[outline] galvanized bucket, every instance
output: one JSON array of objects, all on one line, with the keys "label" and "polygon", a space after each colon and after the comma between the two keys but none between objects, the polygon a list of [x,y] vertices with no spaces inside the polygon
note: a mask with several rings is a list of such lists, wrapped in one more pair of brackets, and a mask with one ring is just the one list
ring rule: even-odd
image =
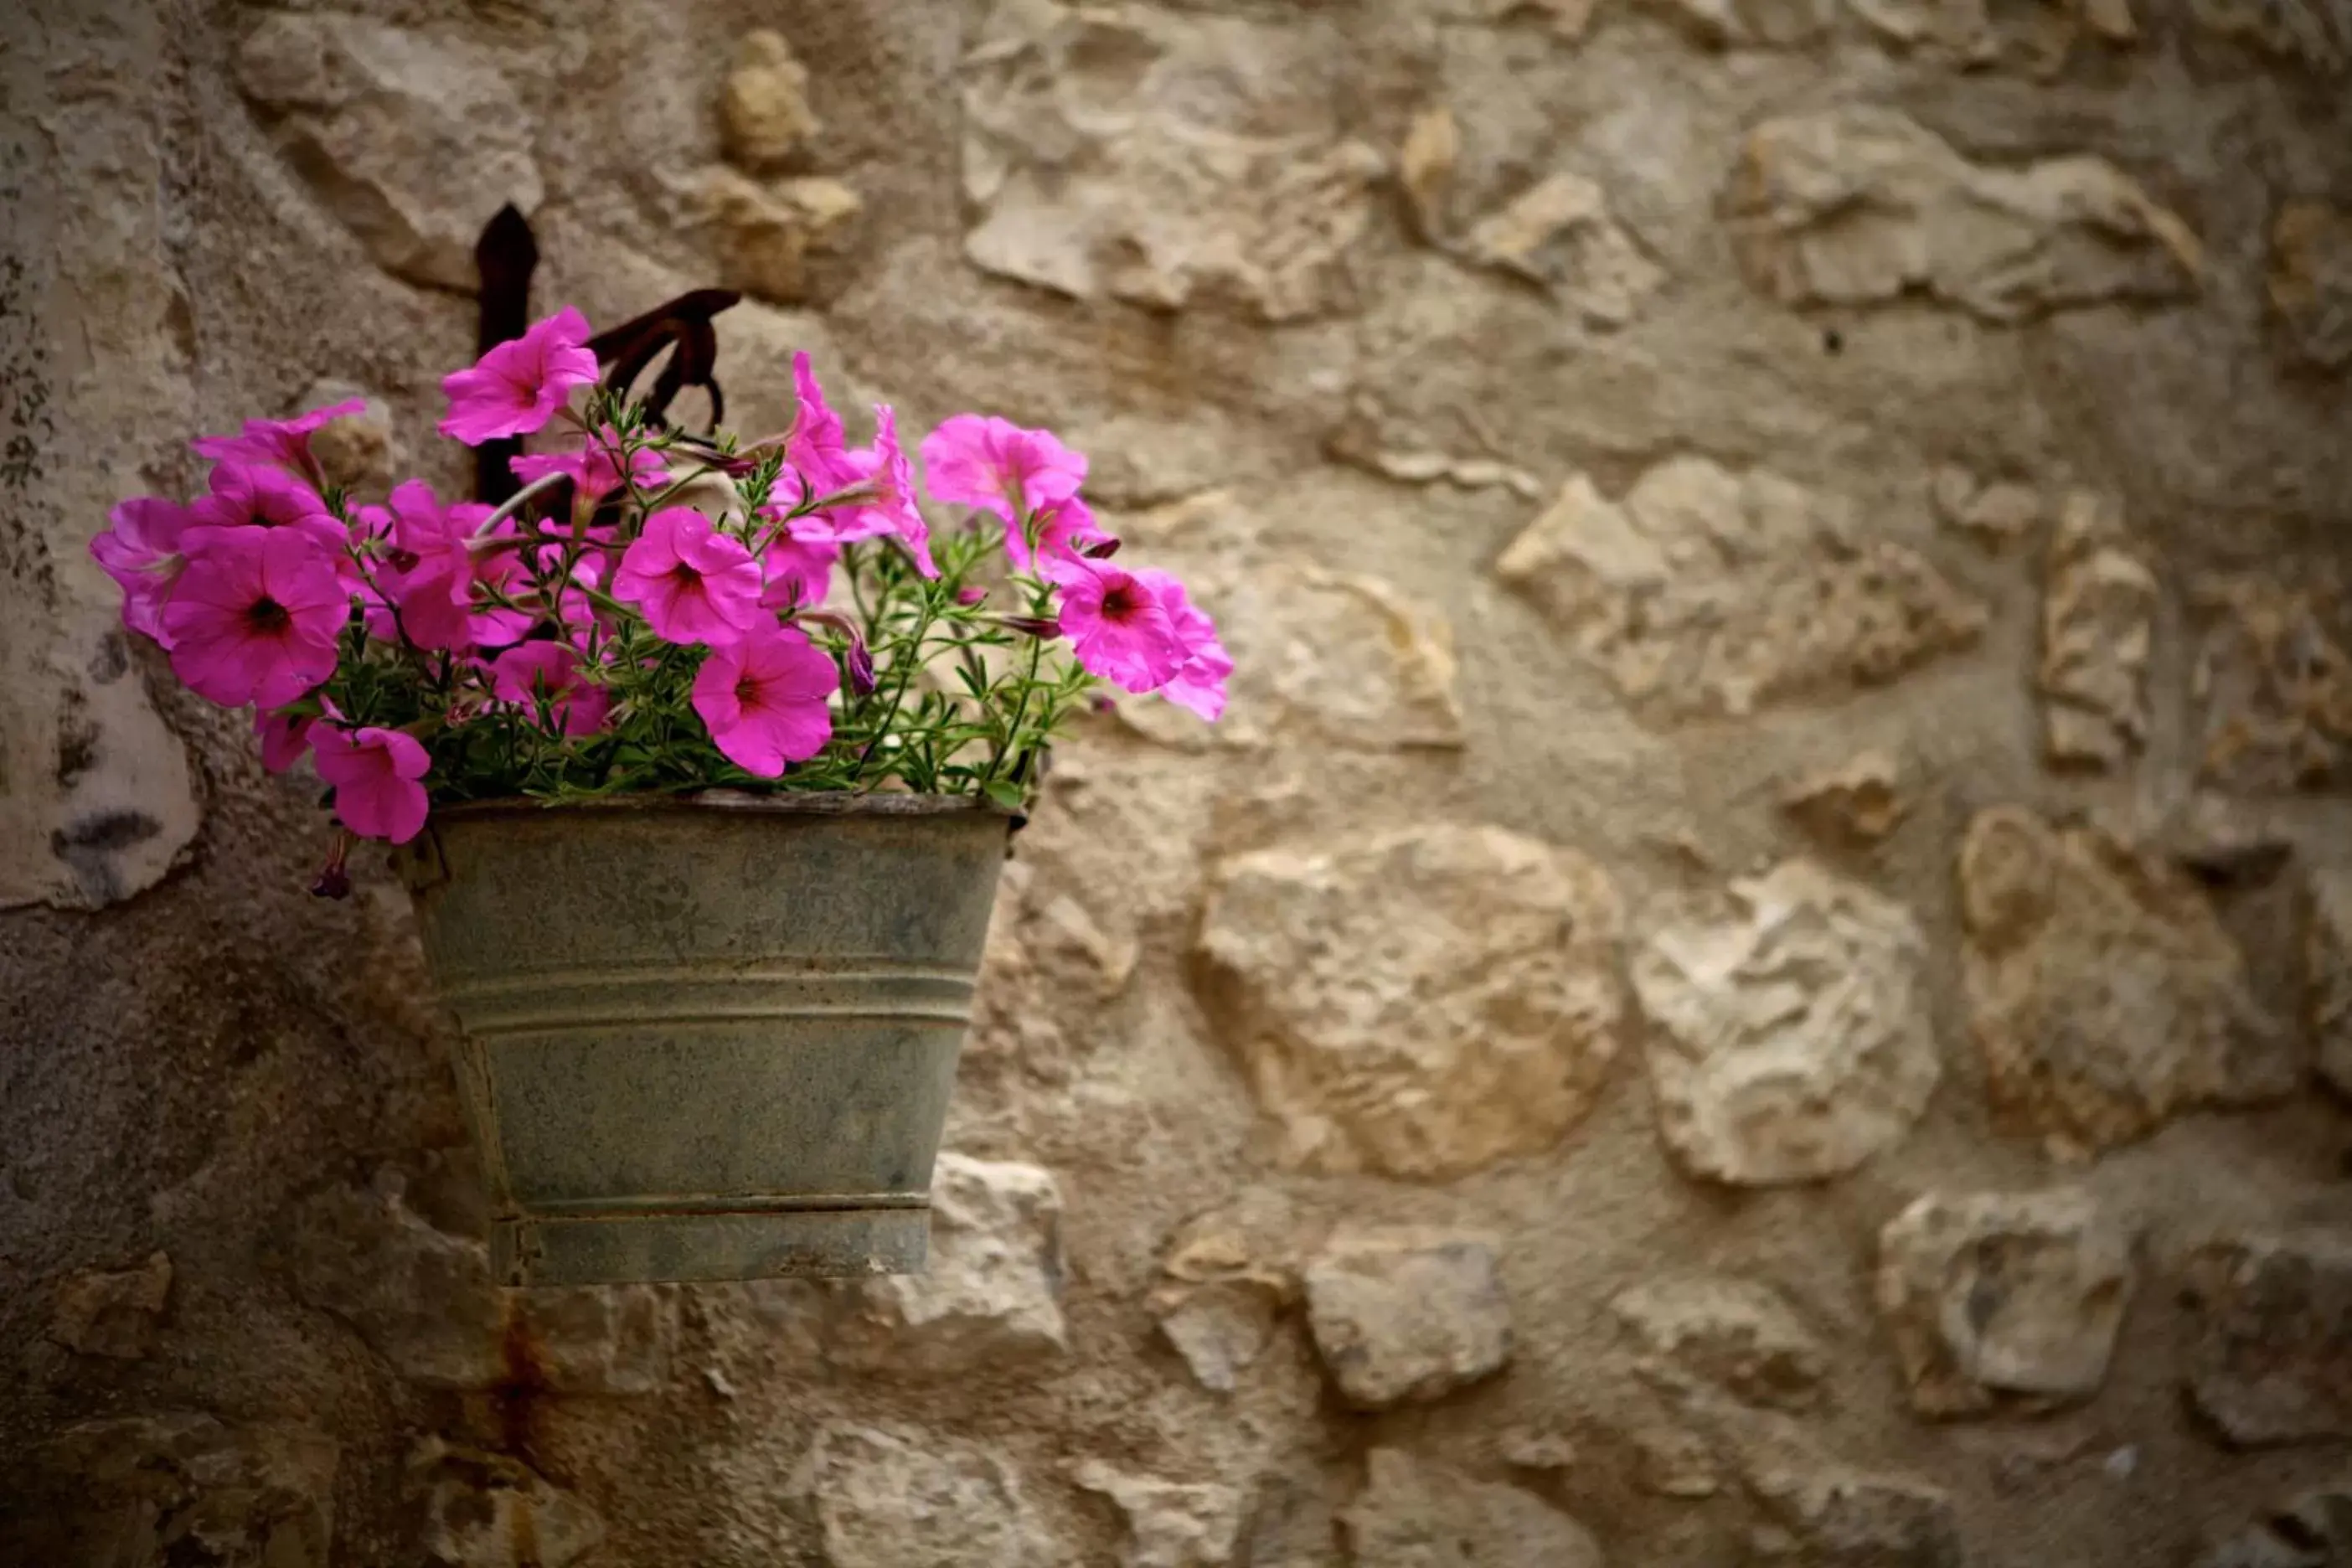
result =
[{"label": "galvanized bucket", "polygon": [[930,1177],[1007,842],[1009,818],[983,804],[941,796],[816,795],[625,799],[576,805],[496,803],[444,808],[402,856],[433,974],[460,1026],[458,1087],[491,1192],[494,1277],[513,1286],[913,1273],[926,1264]]}]

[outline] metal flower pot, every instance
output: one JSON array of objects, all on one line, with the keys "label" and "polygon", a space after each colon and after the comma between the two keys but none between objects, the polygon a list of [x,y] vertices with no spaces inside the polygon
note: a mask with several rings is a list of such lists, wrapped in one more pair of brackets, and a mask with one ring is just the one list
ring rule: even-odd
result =
[{"label": "metal flower pot", "polygon": [[504,802],[445,808],[402,856],[433,974],[460,1026],[458,1088],[491,1192],[494,1278],[516,1286],[915,1272],[926,1264],[930,1177],[1006,847],[1009,818],[982,804],[923,795],[629,798],[564,807]]}]

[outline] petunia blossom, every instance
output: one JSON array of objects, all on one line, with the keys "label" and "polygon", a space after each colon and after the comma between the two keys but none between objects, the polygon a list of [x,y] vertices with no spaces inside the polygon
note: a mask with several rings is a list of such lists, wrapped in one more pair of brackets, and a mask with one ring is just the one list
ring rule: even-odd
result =
[{"label": "petunia blossom", "polygon": [[588,322],[579,310],[570,307],[530,326],[520,338],[494,346],[471,367],[446,376],[442,384],[450,409],[437,427],[441,434],[473,447],[504,437],[528,435],[541,429],[565,404],[572,388],[593,383],[600,374],[596,355],[584,345],[591,334]]},{"label": "petunia blossom", "polygon": [[[572,480],[575,508],[586,510],[623,484],[622,462],[618,455],[625,443],[621,433],[607,426],[593,441],[560,452],[520,455],[509,461],[515,478],[528,485],[551,474],[562,474]],[[640,445],[626,452],[627,480],[637,489],[654,489],[668,482],[670,475],[660,451]]]},{"label": "petunia blossom", "polygon": [[1059,626],[1071,640],[1073,654],[1082,668],[1134,693],[1159,689],[1175,676],[1184,662],[1184,653],[1166,607],[1147,584],[1133,574],[1106,563],[1084,560],[1054,567],[1049,574],[1060,589]]},{"label": "petunia blossom", "polygon": [[771,611],[821,605],[829,595],[833,569],[840,553],[838,545],[826,539],[803,539],[791,531],[782,531],[761,547],[760,561],[765,585],[759,603]]},{"label": "petunia blossom", "polygon": [[366,412],[364,399],[348,399],[283,420],[249,419],[237,435],[201,437],[190,441],[190,449],[198,457],[215,462],[276,467],[319,484],[325,478],[310,447],[310,436],[331,421]]},{"label": "petunia blossom", "polygon": [[160,497],[136,497],[119,503],[110,513],[110,527],[94,538],[89,548],[95,560],[123,591],[122,618],[127,626],[169,647],[171,643],[161,624],[161,611],[187,561],[181,545],[191,519],[189,509]]},{"label": "petunia blossom", "polygon": [[510,553],[479,561],[468,545],[492,509],[477,502],[441,503],[430,485],[412,479],[394,488],[384,509],[366,509],[366,525],[381,531],[390,549],[389,561],[376,575],[387,605],[370,615],[371,630],[387,641],[402,636],[418,648],[460,650],[485,640],[509,640],[528,629],[530,616],[510,611],[487,612],[476,607],[476,582],[486,575],[512,576],[520,567]]},{"label": "petunia blossom", "polygon": [[180,542],[191,555],[201,554],[217,531],[253,527],[287,530],[302,537],[350,584],[347,530],[330,512],[318,492],[299,478],[277,467],[246,463],[223,463],[210,473],[208,493],[191,503],[188,527]]},{"label": "petunia blossom", "polygon": [[[806,352],[794,353],[795,417],[785,445],[786,461],[799,473],[812,500],[856,485],[864,476],[849,462],[842,420],[829,406]],[[793,492],[777,498],[787,509],[800,502],[797,486],[779,486]]]},{"label": "petunia blossom", "polygon": [[838,688],[840,676],[834,659],[815,647],[798,628],[773,626],[711,652],[697,673],[691,700],[722,754],[750,773],[767,778],[779,777],[787,764],[817,755],[832,735],[828,700]]},{"label": "petunia blossom", "polygon": [[429,752],[415,738],[399,731],[372,726],[352,730],[332,723],[317,727],[311,737],[317,773],[334,791],[334,816],[356,835],[402,844],[414,837],[425,824],[429,806],[427,794],[421,782],[431,767]]},{"label": "petunia blossom", "polygon": [[219,531],[200,557],[191,560],[163,610],[163,626],[173,640],[172,661],[175,675],[198,694],[224,706],[283,706],[325,680],[336,668],[338,638],[349,614],[349,595],[311,544],[293,530],[248,528]]},{"label": "petunia blossom", "polygon": [[1041,571],[1045,562],[1072,563],[1083,559],[1083,547],[1116,542],[1113,537],[1098,525],[1085,500],[1074,496],[1049,505],[1034,518],[1038,547],[1033,554],[1026,537],[1018,526],[1008,526],[1004,542],[1005,550],[1016,572]]},{"label": "petunia blossom", "polygon": [[254,725],[259,742],[263,764],[268,773],[282,773],[293,766],[310,750],[310,732],[319,721],[318,713],[263,709],[256,712]]},{"label": "petunia blossom", "polygon": [[914,469],[898,441],[893,408],[887,405],[876,405],[877,436],[873,447],[845,453],[845,467],[871,489],[871,499],[793,521],[795,536],[810,537],[806,525],[833,530],[831,538],[841,542],[873,537],[895,537],[907,548],[921,575],[931,579],[940,575],[929,548],[929,528],[916,503]]},{"label": "petunia blossom", "polygon": [[656,634],[674,643],[705,643],[715,647],[731,643],[771,618],[760,605],[763,586],[760,566],[741,542],[718,532],[709,519],[690,508],[670,508],[653,513],[624,555],[611,588],[614,598],[636,605]]},{"label": "petunia blossom", "polygon": [[998,417],[968,414],[950,416],[919,444],[929,489],[935,500],[985,509],[1011,524],[1024,512],[1035,512],[1055,502],[1067,500],[1077,493],[1088,469],[1086,457],[1068,448],[1050,432],[1022,428]]},{"label": "petunia blossom", "polygon": [[598,731],[611,710],[611,697],[604,688],[585,678],[581,651],[568,641],[536,640],[520,643],[504,651],[488,666],[494,692],[501,700],[520,706],[535,715],[543,700],[559,730],[567,736],[583,736]]},{"label": "petunia blossom", "polygon": [[1174,673],[1158,689],[1162,697],[1212,723],[1221,717],[1227,700],[1225,683],[1234,669],[1234,662],[1218,639],[1213,619],[1192,603],[1181,583],[1164,572],[1144,568],[1133,574],[1166,611],[1182,658]]}]

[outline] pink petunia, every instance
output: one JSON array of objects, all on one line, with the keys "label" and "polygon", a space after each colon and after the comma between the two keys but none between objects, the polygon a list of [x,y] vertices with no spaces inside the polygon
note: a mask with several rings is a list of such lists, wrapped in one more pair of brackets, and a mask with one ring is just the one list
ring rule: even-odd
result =
[{"label": "pink petunia", "polygon": [[181,680],[200,695],[226,707],[255,702],[266,707],[284,706],[326,679],[337,665],[337,640],[349,614],[349,595],[312,545],[295,530],[249,528],[218,531],[201,556],[191,560],[163,611],[163,626],[173,638],[172,665]]},{"label": "pink petunia", "polygon": [[[574,448],[554,453],[520,455],[511,460],[510,468],[518,479],[528,485],[551,474],[563,474],[572,480],[575,508],[584,510],[622,486],[623,475],[618,453],[625,444],[621,433],[607,426],[594,440]],[[635,489],[647,489],[667,484],[671,477],[660,452],[641,445],[627,452],[627,479]]]},{"label": "pink petunia", "polygon": [[543,699],[558,728],[568,737],[593,734],[602,727],[611,709],[611,697],[604,688],[586,679],[580,650],[568,641],[536,640],[520,643],[500,654],[488,667],[496,696],[535,715]]},{"label": "pink petunia", "polygon": [[530,326],[521,337],[492,347],[473,367],[447,375],[442,383],[450,410],[438,426],[439,433],[472,447],[503,437],[528,435],[541,429],[564,405],[572,388],[595,382],[600,372],[594,353],[584,346],[591,334],[588,321],[575,308],[568,308]]},{"label": "pink petunia", "polygon": [[779,777],[788,763],[805,760],[820,752],[832,734],[828,700],[839,685],[839,671],[834,661],[795,627],[771,627],[709,654],[697,674],[691,700],[721,753],[751,773],[766,778]]},{"label": "pink petunia", "polygon": [[1225,683],[1234,668],[1234,662],[1218,640],[1213,620],[1192,603],[1181,583],[1164,572],[1144,569],[1133,574],[1154,596],[1168,615],[1182,660],[1159,690],[1164,698],[1212,723],[1221,717],[1227,700]]},{"label": "pink petunia", "polygon": [[940,501],[985,509],[1011,524],[1024,512],[1033,512],[1076,496],[1087,472],[1087,458],[1066,447],[1050,432],[1021,428],[1002,418],[968,414],[952,416],[925,437],[919,447],[931,495]]},{"label": "pink petunia", "polygon": [[190,441],[190,449],[200,458],[217,462],[276,467],[316,483],[323,482],[323,474],[310,447],[310,436],[330,422],[365,412],[364,399],[350,399],[282,420],[249,419],[236,436],[201,437]]},{"label": "pink petunia", "polygon": [[260,743],[261,759],[267,771],[280,774],[294,766],[310,750],[310,733],[320,718],[314,713],[263,710],[256,712],[254,726]]},{"label": "pink petunia", "polygon": [[829,595],[832,571],[839,556],[839,546],[825,538],[805,540],[785,531],[762,546],[760,558],[765,586],[760,601],[764,609],[778,610],[821,605]]},{"label": "pink petunia", "polygon": [[[862,477],[847,458],[843,423],[828,405],[806,352],[799,352],[793,357],[796,406],[793,426],[786,439],[786,458],[792,468],[797,470],[812,500],[856,485]],[[800,503],[800,487],[780,479],[778,500],[786,510]]]},{"label": "pink petunia", "polygon": [[1083,560],[1055,567],[1049,574],[1060,588],[1059,626],[1071,640],[1074,656],[1084,668],[1132,692],[1150,691],[1166,684],[1184,664],[1184,653],[1167,609],[1142,579],[1107,563]]},{"label": "pink petunia", "polygon": [[414,837],[423,826],[429,810],[427,793],[420,782],[430,769],[430,754],[416,738],[398,731],[371,726],[349,730],[334,723],[317,727],[311,737],[317,773],[334,789],[334,816],[355,834],[400,845]]},{"label": "pink petunia", "polygon": [[102,569],[124,592],[122,617],[127,626],[168,647],[172,645],[161,624],[161,612],[187,561],[182,551],[183,536],[192,521],[189,509],[159,497],[138,497],[119,503],[110,513],[110,528],[93,538],[89,550]]},{"label": "pink petunia", "polygon": [[[425,482],[409,479],[392,490],[386,509],[364,509],[364,525],[381,531],[391,548],[390,562],[376,576],[389,605],[384,612],[371,614],[371,630],[387,641],[402,636],[418,648],[461,650],[485,639],[508,640],[528,628],[529,616],[498,611],[499,620],[486,626],[474,603],[474,588],[482,570],[468,544],[491,509],[475,501],[443,504]],[[492,558],[490,568],[508,576],[520,569],[510,555]]]},{"label": "pink petunia", "polygon": [[252,527],[288,530],[306,539],[348,584],[352,568],[348,559],[349,532],[330,512],[318,492],[295,476],[275,467],[225,462],[209,475],[209,493],[191,502],[188,528],[182,537],[182,545],[192,556],[201,554],[217,531]]},{"label": "pink petunia", "polygon": [[1016,572],[1042,571],[1046,562],[1073,563],[1083,559],[1082,546],[1115,543],[1114,537],[1099,527],[1085,501],[1074,496],[1051,504],[1034,517],[1038,546],[1034,555],[1021,528],[1008,525],[1004,542],[1005,550]]},{"label": "pink petunia", "polygon": [[916,505],[914,470],[898,439],[894,411],[888,405],[877,405],[877,437],[873,447],[844,454],[846,468],[872,489],[872,499],[793,521],[792,529],[797,538],[824,537],[824,531],[836,542],[887,536],[898,538],[907,548],[922,576],[933,579],[940,574],[929,552],[928,526]]},{"label": "pink petunia", "polygon": [[741,542],[716,531],[710,521],[690,508],[670,508],[653,513],[624,555],[613,583],[613,597],[636,605],[656,634],[675,644],[704,643],[716,647],[736,641],[770,618],[759,605],[763,587],[760,567]]}]

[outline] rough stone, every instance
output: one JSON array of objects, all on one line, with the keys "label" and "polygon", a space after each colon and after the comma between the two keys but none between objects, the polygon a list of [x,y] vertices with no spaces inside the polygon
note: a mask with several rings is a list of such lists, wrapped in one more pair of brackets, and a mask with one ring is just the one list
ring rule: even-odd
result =
[{"label": "rough stone", "polygon": [[1473,1479],[1391,1447],[1374,1447],[1366,1458],[1366,1488],[1339,1515],[1354,1568],[1601,1568],[1602,1555],[1592,1537],[1577,1521],[1518,1488]]},{"label": "rough stone", "polygon": [[25,1473],[11,1474],[12,1500],[27,1505],[22,1515],[0,1510],[0,1546],[22,1551],[25,1564],[105,1564],[107,1568],[174,1568],[185,1563],[228,1568],[328,1568],[333,1558],[334,1492],[339,1447],[322,1433],[293,1425],[229,1426],[209,1415],[179,1413],[88,1421],[67,1428],[48,1441],[37,1459],[38,1469],[61,1488],[46,1499],[19,1489]]},{"label": "rough stone", "polygon": [[1337,1521],[1330,1481],[1322,1473],[1304,1467],[1269,1474],[1260,1480],[1249,1519],[1244,1531],[1238,1561],[1248,1568],[1332,1568],[1338,1561]]},{"label": "rough stone", "polygon": [[407,1205],[398,1176],[386,1173],[371,1190],[338,1186],[313,1195],[297,1213],[288,1248],[297,1289],[307,1300],[347,1321],[402,1377],[430,1387],[484,1391],[525,1377],[556,1393],[607,1394],[649,1394],[667,1384],[676,1332],[673,1305],[656,1286],[628,1286],[511,1292],[493,1284],[484,1242],[439,1230]]},{"label": "rough stone", "polygon": [[384,269],[411,281],[467,293],[478,286],[473,250],[486,223],[509,203],[529,216],[545,194],[532,150],[535,125],[509,79],[482,55],[433,36],[351,15],[277,13],[262,19],[237,51],[237,79],[248,99],[274,115],[279,144],[321,201]]},{"label": "rough stone", "polygon": [[2352,209],[2315,202],[2290,202],[2282,205],[2272,224],[2268,288],[2271,305],[2284,325],[2294,350],[2304,361],[2326,372],[2338,372],[2352,363]]},{"label": "rough stone", "polygon": [[1696,1434],[1676,1426],[1659,1425],[1636,1426],[1628,1436],[1634,1460],[1633,1480],[1642,1490],[1656,1496],[1694,1501],[1719,1494],[1723,1485],[1711,1447]]},{"label": "rough stone", "polygon": [[1304,1277],[1308,1324],[1317,1352],[1345,1401],[1358,1408],[1377,1409],[1433,1401],[1499,1371],[1509,1358],[1512,1342],[1511,1316],[1492,1244],[1482,1239],[1408,1230],[1352,1233],[1338,1237],[1307,1265]]},{"label": "rough stone", "polygon": [[812,175],[761,183],[721,165],[700,169],[677,184],[687,223],[709,233],[723,285],[782,304],[801,303],[811,295],[810,259],[842,253],[864,206],[856,193],[835,179]]},{"label": "rough stone", "polygon": [[1213,1483],[1184,1484],[1125,1473],[1097,1459],[1081,1464],[1073,1477],[1081,1489],[1108,1497],[1125,1518],[1128,1533],[1119,1556],[1120,1568],[1221,1568],[1233,1562],[1242,1522],[1242,1496],[1234,1487]]},{"label": "rough stone", "polygon": [[1633,984],[1651,1021],[1646,1046],[1661,1135],[1680,1163],[1695,1175],[1746,1186],[1816,1181],[1848,1172],[1904,1137],[1922,1113],[1942,1071],[1924,991],[1925,939],[1904,906],[1797,859],[1731,885],[1729,917],[1667,925],[1656,932],[1633,963]]},{"label": "rough stone", "polygon": [[982,1160],[950,1151],[938,1155],[933,1176],[930,1261],[925,1273],[875,1279],[842,1288],[846,1299],[832,1328],[830,1356],[835,1364],[853,1369],[927,1376],[969,1373],[1058,1355],[1069,1348],[1061,1300],[1065,1276],[1061,1188],[1051,1173],[1034,1164]]},{"label": "rough stone", "polygon": [[2032,486],[2012,480],[1983,479],[1965,468],[1948,464],[1938,468],[1932,479],[1930,493],[1937,515],[1945,524],[1967,534],[1997,553],[2024,541],[2040,522],[2043,510],[2042,497]]},{"label": "rough stone", "polygon": [[1873,749],[1859,752],[1840,765],[1802,778],[1782,796],[1782,809],[1803,828],[1829,844],[1850,848],[1865,847],[1884,840],[1907,815],[1911,805],[1899,760],[1890,751]]},{"label": "rough stone", "polygon": [[2291,1089],[2298,1075],[2288,1041],[2251,994],[2243,955],[2221,923],[2205,890],[2179,869],[2092,825],[2057,826],[2021,807],[1996,807],[1974,817],[1958,855],[1958,879],[1966,939],[1963,974],[1973,1037],[1985,1061],[1989,1091],[1996,1105],[2041,1134],[2060,1154],[2084,1155],[2139,1139],[2185,1110],[2254,1103]]},{"label": "rough stone", "polygon": [[1732,1278],[1685,1277],[1646,1281],[1619,1293],[1610,1303],[1612,1313],[1646,1354],[1713,1384],[1750,1405],[1790,1410],[1816,1406],[1829,1363],[1821,1343],[1778,1292],[1766,1286]]},{"label": "rough stone", "polygon": [[1675,717],[1748,714],[1762,705],[1880,684],[1977,640],[1986,623],[1986,609],[1909,546],[1858,530],[1851,506],[1760,469],[1738,475],[1705,458],[1684,457],[1650,468],[1621,501],[1607,500],[1584,475],[1572,476],[1553,503],[1502,552],[1496,572],[1563,624],[1582,653],[1603,669],[1628,700]]},{"label": "rough stone", "polygon": [[1470,227],[1464,238],[1464,253],[1473,261],[1507,273],[1545,289],[1594,327],[1620,327],[1633,321],[1644,300],[1664,283],[1665,274],[1611,216],[1606,196],[1596,183],[1577,174],[1559,172],[1547,176]]},{"label": "rough stone", "polygon": [[2065,66],[2078,43],[2089,37],[2108,45],[2130,44],[2141,36],[2126,0],[2069,0],[2023,8],[2003,6],[1982,0],[1848,0],[1853,14],[1884,40],[1906,50],[1961,68],[2011,64],[2033,75],[2053,75]]},{"label": "rough stone", "polygon": [[1320,24],[1286,27],[1138,6],[1113,8],[1003,0],[964,60],[963,191],[976,217],[964,243],[967,257],[982,269],[1081,299],[1108,297],[1168,311],[1213,297],[1271,322],[1329,314],[1353,303],[1348,253],[1369,226],[1386,160],[1371,145],[1341,137],[1321,52],[1331,46]]},{"label": "rough stone", "polygon": [[1917,1410],[1935,1416],[1972,1415],[2004,1408],[2038,1412],[2088,1400],[2103,1384],[2134,1285],[2129,1235],[2088,1192],[2063,1189],[2032,1194],[1928,1194],[1912,1203],[1881,1232],[1876,1292]]},{"label": "rough stone", "polygon": [[1449,623],[1380,579],[1281,561],[1250,573],[1209,597],[1224,643],[1236,663],[1230,706],[1215,734],[1223,743],[1249,748],[1284,737],[1345,750],[1454,750],[1464,744],[1453,636]]},{"label": "rough stone", "polygon": [[1622,1001],[1614,964],[1621,906],[1605,875],[1584,856],[1495,827],[1446,825],[1387,833],[1343,848],[1276,847],[1235,858],[1219,867],[1202,919],[1197,949],[1232,1043],[1261,1103],[1280,1127],[1279,1156],[1286,1165],[1442,1180],[1507,1156],[1548,1149],[1588,1112],[1615,1052]]},{"label": "rough stone", "polygon": [[1963,1568],[1967,1561],[1953,1502],[1945,1491],[1908,1479],[1874,1475],[1841,1467],[1783,1467],[1765,1464],[1749,1475],[1750,1489],[1795,1540],[1800,1560],[1812,1568]]},{"label": "rough stone", "polygon": [[2264,1512],[2219,1543],[2199,1562],[2199,1568],[2352,1568],[2352,1475],[2330,1484],[2311,1489]]},{"label": "rough stone", "polygon": [[1743,268],[1756,290],[1785,305],[1874,305],[1916,292],[1995,322],[2017,322],[2058,310],[2111,300],[2163,301],[2197,293],[2204,268],[2201,247],[2187,225],[2106,161],[2088,155],[2052,159],[2013,169],[1971,163],[1926,127],[1890,109],[1855,105],[1765,121],[1748,135],[1726,204]]},{"label": "rough stone", "polygon": [[2294,62],[2324,78],[2339,78],[2352,68],[2352,8],[2340,0],[2190,0],[2189,14],[2201,27],[2218,36],[2240,41],[2273,57]]},{"label": "rough stone", "polygon": [[1800,47],[1825,33],[1837,16],[1833,0],[1651,0],[1651,8],[1660,12],[1696,41],[1710,48],[1784,48]]},{"label": "rough stone", "polygon": [[1459,132],[1454,114],[1442,103],[1420,111],[1410,124],[1398,157],[1398,178],[1416,234],[1426,243],[1440,243],[1448,232],[1447,200],[1460,149]]},{"label": "rough stone", "polygon": [[2313,872],[2305,936],[2305,991],[2307,1019],[2321,1076],[2340,1093],[2352,1099],[2352,868],[2326,868]]},{"label": "rough stone", "polygon": [[1153,1306],[1160,1334],[1181,1357],[1197,1382],[1213,1392],[1230,1393],[1239,1386],[1240,1374],[1255,1363],[1271,1341],[1277,1319],[1278,1297],[1263,1283],[1247,1279],[1227,1279],[1190,1286],[1164,1287],[1154,1294]]},{"label": "rough stone", "polygon": [[1035,1519],[1011,1466],[994,1454],[917,1432],[835,1423],[820,1429],[791,1487],[808,1501],[827,1568],[1048,1568],[1065,1562],[1065,1555]]},{"label": "rough stone", "polygon": [[722,143],[728,159],[754,173],[769,173],[787,167],[821,126],[806,98],[809,74],[781,33],[759,27],[747,33],[739,45],[735,62],[723,85],[719,108]]},{"label": "rough stone", "polygon": [[2215,785],[2242,793],[2270,793],[2336,787],[2352,779],[2352,662],[2345,598],[2337,584],[2324,574],[2298,583],[2255,575],[2212,578],[2194,585],[2190,608],[2200,626],[2191,689],[2199,706],[2202,778]]},{"label": "rough stone", "polygon": [[2052,763],[2117,772],[2145,748],[2149,721],[2147,683],[2159,590],[2154,573],[2129,547],[2119,507],[2108,499],[2079,490],[2066,497],[2052,540],[2042,609],[2039,686],[2044,700],[2044,752]]},{"label": "rough stone", "polygon": [[168,1255],[157,1250],[139,1268],[122,1270],[86,1270],[68,1277],[58,1286],[50,1338],[76,1352],[125,1360],[142,1360],[153,1352],[157,1323],[167,1304],[173,1271]]},{"label": "rough stone", "polygon": [[2192,1251],[2184,1272],[2190,1293],[2200,1310],[2201,1331],[2189,1365],[2188,1386],[2193,1405],[2227,1443],[2242,1447],[2333,1440],[2352,1436],[2352,1230],[2316,1227],[2219,1238]]},{"label": "rough stone", "polygon": [[452,1446],[436,1436],[420,1445],[409,1462],[413,1480],[425,1496],[420,1543],[430,1560],[457,1568],[562,1568],[591,1552],[605,1537],[604,1523],[588,1505],[511,1457]]},{"label": "rough stone", "polygon": [[307,411],[358,398],[367,404],[363,411],[331,422],[310,434],[310,447],[330,483],[373,495],[387,490],[394,482],[404,455],[397,440],[393,413],[384,398],[355,384],[327,377],[313,383],[297,402],[297,410]]}]

